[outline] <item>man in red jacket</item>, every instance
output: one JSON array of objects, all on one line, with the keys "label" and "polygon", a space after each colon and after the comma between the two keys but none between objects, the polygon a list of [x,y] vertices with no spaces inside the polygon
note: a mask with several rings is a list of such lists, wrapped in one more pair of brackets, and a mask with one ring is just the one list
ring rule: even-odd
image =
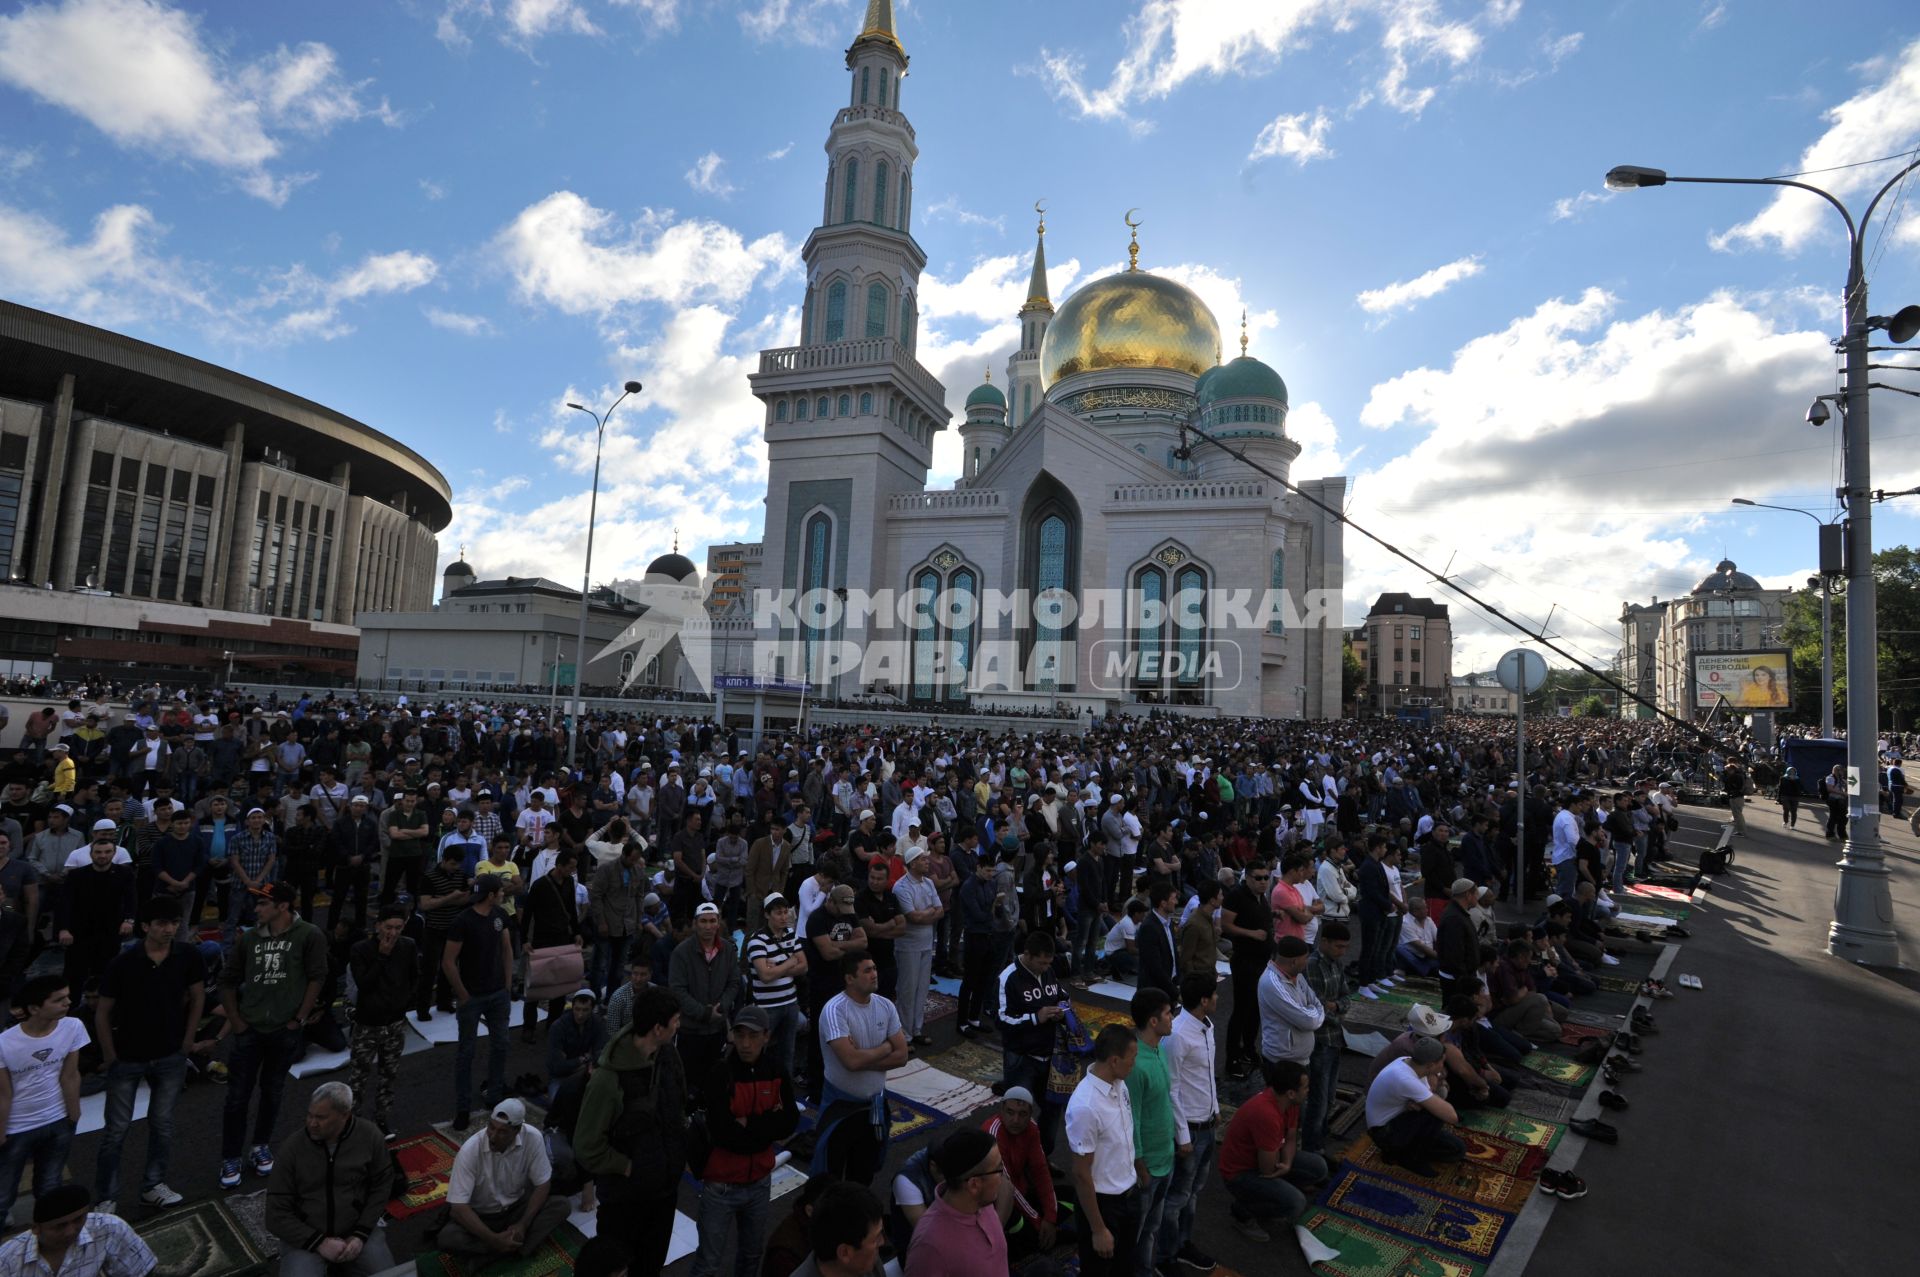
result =
[{"label": "man in red jacket", "polygon": [[994,1137],[999,1148],[1015,1210],[1007,1221],[1006,1236],[1011,1260],[1039,1251],[1050,1251],[1061,1238],[1062,1215],[1067,1215],[1067,1230],[1071,1236],[1073,1202],[1059,1200],[1038,1127],[1033,1120],[1035,1099],[1025,1086],[1012,1086],[1005,1092],[1000,1109],[983,1122],[983,1129]]},{"label": "man in red jacket", "polygon": [[734,1277],[760,1277],[776,1143],[795,1132],[798,1114],[790,1076],[778,1070],[766,1052],[771,1021],[762,1006],[748,1005],[737,1011],[732,1019],[728,1046],[718,1064],[698,1086],[711,1145],[701,1177],[703,1181],[698,1225],[700,1241],[688,1277],[714,1277],[721,1265],[730,1233],[738,1237]]}]

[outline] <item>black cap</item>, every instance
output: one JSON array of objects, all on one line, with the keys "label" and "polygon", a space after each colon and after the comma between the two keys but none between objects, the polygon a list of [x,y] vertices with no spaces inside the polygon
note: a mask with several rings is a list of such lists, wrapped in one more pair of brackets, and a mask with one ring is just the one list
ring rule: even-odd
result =
[{"label": "black cap", "polygon": [[1284,958],[1296,958],[1308,955],[1311,951],[1305,940],[1297,936],[1288,935],[1281,938],[1274,943],[1274,952],[1276,956]]}]

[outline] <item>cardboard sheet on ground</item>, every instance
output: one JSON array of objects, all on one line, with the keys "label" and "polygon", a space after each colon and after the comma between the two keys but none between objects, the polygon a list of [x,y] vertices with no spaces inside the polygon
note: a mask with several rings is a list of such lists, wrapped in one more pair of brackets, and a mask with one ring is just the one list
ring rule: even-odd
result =
[{"label": "cardboard sheet on ground", "polygon": [[1664,928],[1675,924],[1676,919],[1668,917],[1621,912],[1615,915],[1615,921],[1646,927],[1659,927]]},{"label": "cardboard sheet on ground", "polygon": [[[436,1011],[430,1021],[422,1023],[410,1012],[405,1018],[405,1022],[410,1030],[433,1045],[457,1043],[459,1034],[457,1014]],[[515,1001],[510,1006],[510,1028],[517,1029],[522,1025],[525,1007],[523,1002]],[[486,1022],[482,1019],[479,1025],[478,1036],[487,1036]]]},{"label": "cardboard sheet on ground", "polygon": [[[698,1246],[698,1227],[695,1221],[683,1213],[676,1210],[671,1238],[666,1261],[669,1266],[681,1259],[694,1253]],[[578,1210],[576,1197],[576,1207],[568,1219],[587,1238],[595,1237],[597,1230],[597,1214]]]},{"label": "cardboard sheet on ground", "polygon": [[1124,1003],[1129,1003],[1137,990],[1135,985],[1110,980],[1094,983],[1085,991],[1091,995],[1108,998]]},{"label": "cardboard sheet on ground", "polygon": [[981,1106],[993,1103],[996,1098],[988,1087],[937,1069],[924,1060],[916,1059],[888,1072],[886,1086],[890,1093],[937,1110],[951,1117],[965,1116]]},{"label": "cardboard sheet on ground", "polygon": [[1309,1266],[1340,1258],[1340,1252],[1322,1243],[1316,1236],[1303,1226],[1295,1225],[1295,1232],[1302,1252]]},{"label": "cardboard sheet on ground", "polygon": [[[289,1069],[291,1077],[300,1078],[322,1074],[345,1068],[350,1062],[350,1051],[324,1052],[310,1047],[306,1055]],[[403,1039],[403,1056],[410,1056],[431,1050],[434,1044],[414,1034],[404,1034]]]},{"label": "cardboard sheet on ground", "polygon": [[[104,1129],[106,1110],[107,1095],[105,1090],[91,1095],[83,1096],[80,1103],[81,1113],[75,1129],[75,1134],[86,1134]],[[143,1082],[138,1085],[134,1099],[133,1120],[137,1122],[144,1119],[148,1112],[151,1093],[148,1085]]]},{"label": "cardboard sheet on ground", "polygon": [[1383,1034],[1378,1032],[1359,1034],[1343,1027],[1342,1031],[1345,1050],[1371,1058],[1377,1055],[1390,1045],[1390,1040]]}]

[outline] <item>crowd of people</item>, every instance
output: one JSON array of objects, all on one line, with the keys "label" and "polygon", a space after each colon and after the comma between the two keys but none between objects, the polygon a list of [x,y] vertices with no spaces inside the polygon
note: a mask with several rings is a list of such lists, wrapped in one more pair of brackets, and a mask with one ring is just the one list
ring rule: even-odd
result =
[{"label": "crowd of people", "polygon": [[[2,1035],[0,1221],[30,1163],[37,1218],[112,1220],[138,1085],[150,1088],[139,1200],[166,1209],[175,1106],[189,1076],[224,1079],[219,1184],[264,1179],[287,1272],[377,1271],[387,1257],[380,1227],[407,1022],[453,1016],[457,1041],[443,1115],[462,1144],[434,1244],[487,1256],[532,1252],[577,1202],[598,1215],[595,1254],[650,1274],[664,1264],[682,1171],[701,1180],[695,1277],[718,1273],[868,1273],[883,1246],[914,1276],[1005,1271],[1006,1258],[1076,1241],[1083,1274],[1211,1269],[1192,1237],[1196,1198],[1217,1177],[1249,1236],[1296,1218],[1327,1167],[1327,1122],[1346,1006],[1403,971],[1440,979],[1448,1007],[1381,1063],[1366,1117],[1383,1150],[1416,1169],[1450,1153],[1451,1105],[1498,1102],[1521,1042],[1544,1040],[1605,951],[1609,897],[1661,855],[1678,753],[1735,761],[1760,753],[1734,735],[1706,745],[1660,725],[1558,720],[1533,728],[1523,767],[1502,724],[1115,718],[1083,730],[830,725],[753,742],[706,720],[609,713],[572,725],[507,705],[304,698],[286,705],[211,694],[48,706],[0,776],[0,970],[19,1021]],[[908,1159],[883,1210],[870,1190],[888,1160],[887,1073],[927,1050],[929,987],[958,978],[957,1031],[1001,1045],[1003,1098],[991,1115]],[[87,1207],[62,1188],[81,1092],[108,1094]],[[312,1092],[301,1129],[280,1130],[281,1099],[294,1062],[313,1050],[346,1054],[347,1073]],[[1070,987],[1116,976],[1134,981],[1127,1023],[1091,1028],[1074,1015]],[[1524,873],[1550,911],[1521,935],[1495,939],[1491,910]],[[794,1215],[769,1231],[770,1181],[782,1149],[812,1172]],[[545,1043],[544,1076],[505,1076],[516,1007],[524,1041]],[[1220,1129],[1220,1087],[1258,1071],[1263,1087]],[[1224,1044],[1214,1026],[1220,960],[1232,973]]]}]

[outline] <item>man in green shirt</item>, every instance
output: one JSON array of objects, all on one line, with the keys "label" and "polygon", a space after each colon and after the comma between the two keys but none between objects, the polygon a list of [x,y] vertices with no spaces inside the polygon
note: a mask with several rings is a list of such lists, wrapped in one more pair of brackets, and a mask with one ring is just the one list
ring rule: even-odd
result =
[{"label": "man in green shirt", "polygon": [[230,1190],[240,1184],[242,1143],[249,1104],[257,1083],[261,1097],[254,1123],[252,1162],[256,1175],[266,1177],[273,1169],[272,1136],[283,1087],[327,972],[328,950],[325,934],[298,916],[292,884],[282,882],[255,889],[258,925],[239,934],[235,956],[222,970],[221,989],[228,1031],[234,1035],[223,1118],[221,1186]]},{"label": "man in green shirt", "polygon": [[1160,988],[1144,988],[1135,994],[1130,1007],[1138,1038],[1137,1062],[1125,1082],[1133,1116],[1136,1156],[1144,1165],[1151,1180],[1141,1188],[1140,1236],[1135,1249],[1137,1277],[1153,1277],[1155,1269],[1154,1243],[1159,1234],[1177,1154],[1188,1157],[1192,1150],[1188,1131],[1173,1107],[1167,1066],[1159,1045],[1172,1031],[1172,999]]},{"label": "man in green shirt", "polygon": [[402,794],[397,804],[383,815],[382,822],[388,844],[385,864],[382,871],[379,904],[384,905],[392,902],[403,879],[409,894],[417,899],[420,895],[428,851],[432,841],[432,823],[427,811],[420,803],[417,791],[410,789]]}]

